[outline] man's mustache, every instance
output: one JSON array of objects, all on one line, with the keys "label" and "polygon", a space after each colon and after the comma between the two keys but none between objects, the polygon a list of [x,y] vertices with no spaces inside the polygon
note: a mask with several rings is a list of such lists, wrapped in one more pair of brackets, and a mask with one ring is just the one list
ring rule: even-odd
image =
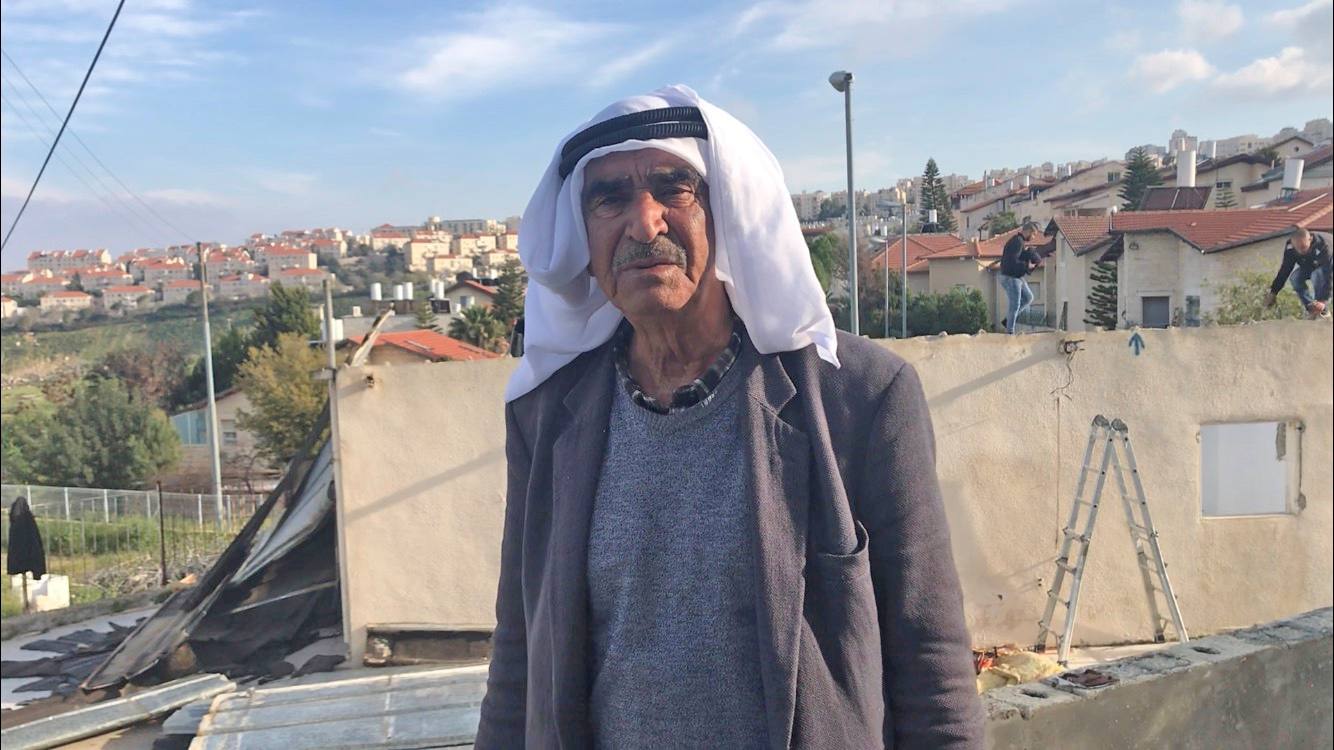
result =
[{"label": "man's mustache", "polygon": [[612,272],[616,273],[633,264],[646,260],[663,260],[685,268],[687,260],[685,249],[665,236],[659,236],[647,243],[627,243],[619,247],[612,261]]}]

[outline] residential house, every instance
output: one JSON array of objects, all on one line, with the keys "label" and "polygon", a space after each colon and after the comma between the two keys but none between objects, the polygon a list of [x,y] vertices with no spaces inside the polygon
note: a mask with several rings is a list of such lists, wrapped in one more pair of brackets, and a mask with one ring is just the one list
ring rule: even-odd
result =
[{"label": "residential house", "polygon": [[132,284],[134,280],[130,274],[119,268],[105,269],[82,269],[76,272],[74,276],[83,290],[89,292],[103,290],[115,286],[124,286]]},{"label": "residential house", "polygon": [[451,248],[451,254],[471,257],[476,254],[496,250],[496,236],[491,234],[465,234],[455,236]]},{"label": "residential house", "polygon": [[[1209,159],[1194,165],[1194,175],[1190,173],[1191,164],[1179,161],[1174,169],[1163,176],[1162,188],[1195,187],[1194,195],[1200,196],[1199,205],[1195,205],[1194,199],[1161,205],[1151,202],[1141,204],[1144,209],[1151,210],[1189,209],[1198,208],[1211,209],[1230,202],[1231,206],[1223,205],[1224,209],[1243,205],[1243,187],[1254,182],[1273,166],[1268,159],[1249,153],[1225,158]],[[1168,195],[1161,189],[1154,189],[1161,195]]]},{"label": "residential house", "polygon": [[147,286],[131,285],[107,287],[103,292],[102,301],[103,308],[107,310],[119,309],[125,311],[137,309],[139,302],[146,298],[150,300],[154,299],[155,293],[153,289]]},{"label": "residential house", "polygon": [[437,256],[447,256],[452,254],[452,236],[447,233],[439,232],[417,232],[403,248],[404,257],[409,272],[429,272],[430,266],[430,259]]},{"label": "residential house", "polygon": [[518,252],[519,248],[517,231],[508,231],[503,234],[496,234],[496,250],[503,251]]},{"label": "residential house", "polygon": [[91,295],[80,291],[62,290],[49,292],[42,296],[39,303],[40,308],[43,312],[71,310],[82,310],[91,307],[94,299]]},{"label": "residential house", "polygon": [[1255,206],[1268,203],[1281,197],[1284,185],[1288,180],[1289,169],[1292,171],[1292,186],[1297,189],[1314,189],[1334,186],[1334,145],[1327,144],[1300,155],[1300,168],[1295,160],[1287,159],[1252,182],[1241,187],[1239,195],[1243,206]]},{"label": "residential house", "polygon": [[35,276],[30,271],[24,270],[19,272],[0,274],[0,294],[12,297],[23,297],[24,283]]},{"label": "residential house", "polygon": [[1063,216],[1053,219],[1045,229],[1055,240],[1054,251],[1044,264],[1048,270],[1054,270],[1048,302],[1053,306],[1055,327],[1064,330],[1083,331],[1090,327],[1083,322],[1087,314],[1087,298],[1092,289],[1090,279],[1093,269],[1093,263],[1115,238],[1110,232],[1111,221],[1109,216]]},{"label": "residential house", "polygon": [[494,235],[504,230],[505,224],[492,219],[444,220],[433,219],[429,224],[430,228],[442,230],[456,236],[469,234],[488,235]]},{"label": "residential house", "polygon": [[370,245],[373,252],[385,252],[390,246],[403,249],[411,238],[408,230],[385,224],[370,230]]},{"label": "residential house", "polygon": [[449,254],[440,254],[427,257],[427,271],[431,276],[450,281],[454,280],[459,273],[474,273],[475,261],[471,256],[465,256]]},{"label": "residential house", "polygon": [[316,269],[318,256],[307,249],[282,246],[265,248],[262,255],[262,264],[270,278],[282,271],[290,269]]},{"label": "residential house", "polygon": [[1271,273],[1276,269],[1289,233],[1296,227],[1329,231],[1334,191],[1323,189],[1299,193],[1291,200],[1268,208],[1157,212],[1124,212],[1111,219],[1111,232],[1120,239],[1099,257],[1118,262],[1119,316],[1127,326],[1164,327],[1171,325],[1197,325],[1214,311],[1219,301],[1219,289],[1246,271]]},{"label": "residential house", "polygon": [[[239,427],[238,422],[240,412],[253,411],[247,397],[238,388],[229,388],[215,395],[215,401],[220,439],[218,445],[225,481],[241,481],[278,473],[256,457],[256,442],[251,433]],[[209,476],[212,456],[208,430],[208,401],[201,401],[171,416],[170,420],[180,439],[182,450],[181,461],[176,471],[185,475]]]},{"label": "residential house", "polygon": [[1317,144],[1300,134],[1293,134],[1281,139],[1276,139],[1270,143],[1268,148],[1273,150],[1278,156],[1279,160],[1294,157],[1312,150]]},{"label": "residential house", "polygon": [[17,314],[18,310],[18,306],[17,301],[7,296],[0,296],[0,318],[7,319]]},{"label": "residential house", "polygon": [[477,273],[483,277],[493,278],[499,275],[506,264],[510,262],[521,263],[520,257],[517,250],[509,250],[495,249],[479,253],[475,257]]},{"label": "residential house", "polygon": [[[930,290],[929,283],[928,267],[924,262],[914,271],[923,258],[966,244],[961,238],[953,234],[910,234],[907,238],[908,279],[910,292],[925,293]],[[903,237],[897,237],[871,256],[868,265],[872,273],[883,274],[887,267],[890,272],[899,273],[903,266]]]},{"label": "residential house", "polygon": [[49,293],[63,290],[67,287],[69,282],[67,278],[55,274],[48,270],[44,270],[38,273],[29,274],[27,278],[20,283],[17,296],[26,299],[38,299]]},{"label": "residential house", "polygon": [[129,265],[129,270],[135,282],[155,288],[168,281],[190,279],[193,275],[191,267],[183,258],[173,257],[169,258],[143,258],[132,261]]},{"label": "residential house", "polygon": [[[1018,228],[985,240],[969,240],[921,257],[909,266],[910,288],[921,288],[920,273],[926,272],[926,291],[935,294],[945,294],[956,289],[977,289],[988,307],[988,319],[998,327],[1004,316],[1006,298],[999,281],[999,263],[1005,243],[1018,232]],[[1046,278],[1047,269],[1041,268],[1028,278],[1035,297],[1032,314],[1035,319],[1044,319],[1047,310],[1046,296],[1049,284]],[[1048,252],[1042,244],[1029,244],[1044,255]]]},{"label": "residential house", "polygon": [[1047,221],[1057,216],[1094,215],[1106,215],[1111,207],[1121,205],[1118,195],[1126,163],[1119,161],[1108,161],[1075,170],[1043,193],[1043,200],[1046,204]]},{"label": "residential house", "polygon": [[981,191],[964,198],[965,202],[955,215],[959,235],[966,238],[990,235],[990,218],[998,213],[1011,212],[1019,222],[1030,220],[1038,221],[1051,210],[1038,198],[1056,183],[1025,174],[990,186]]},{"label": "residential house", "polygon": [[222,299],[241,299],[263,297],[267,295],[269,286],[269,278],[249,271],[231,276],[224,277],[217,282],[218,296]]},{"label": "residential house", "polygon": [[185,304],[192,293],[200,291],[200,282],[196,280],[179,280],[166,282],[161,288],[161,302],[165,305],[174,305]]},{"label": "residential house", "polygon": [[33,271],[46,270],[54,272],[69,269],[100,265],[110,264],[112,260],[109,251],[102,249],[93,250],[81,249],[72,251],[35,251],[29,254],[27,263],[28,269]]},{"label": "residential house", "polygon": [[290,268],[269,274],[269,278],[271,282],[281,283],[284,287],[301,286],[312,292],[321,290],[324,279],[329,275],[324,270],[307,268]]},{"label": "residential house", "polygon": [[340,259],[346,255],[347,249],[347,245],[346,241],[340,238],[336,239],[330,238],[318,238],[311,241],[309,246],[312,251],[315,252],[320,260],[335,260]]},{"label": "residential house", "polygon": [[475,305],[481,305],[489,307],[497,290],[472,280],[463,280],[445,288],[441,298],[446,301],[447,305],[443,312],[448,314],[451,318],[456,317],[462,310]]},{"label": "residential house", "polygon": [[[381,333],[376,339],[367,363],[371,365],[419,364],[423,362],[462,361],[472,361],[501,358],[502,354],[491,352],[428,329]],[[364,336],[353,336],[348,339],[358,345],[364,340]]]},{"label": "residential house", "polygon": [[205,262],[208,279],[216,279],[227,276],[255,270],[255,264],[250,253],[242,248],[232,248],[232,249],[216,251],[205,253]]}]

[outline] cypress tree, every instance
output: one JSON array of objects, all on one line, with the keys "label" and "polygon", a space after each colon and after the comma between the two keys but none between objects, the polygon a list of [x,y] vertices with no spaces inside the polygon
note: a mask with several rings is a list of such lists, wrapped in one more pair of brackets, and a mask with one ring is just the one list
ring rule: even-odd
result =
[{"label": "cypress tree", "polygon": [[1114,261],[1096,261],[1090,275],[1090,280],[1093,284],[1087,299],[1085,323],[1102,329],[1113,330],[1117,328],[1118,318],[1118,264]]}]

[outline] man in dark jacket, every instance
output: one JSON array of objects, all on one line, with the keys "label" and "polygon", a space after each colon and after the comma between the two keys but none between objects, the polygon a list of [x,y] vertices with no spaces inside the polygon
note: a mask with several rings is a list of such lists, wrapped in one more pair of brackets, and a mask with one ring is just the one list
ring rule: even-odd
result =
[{"label": "man in dark jacket", "polygon": [[1007,242],[1004,247],[1000,266],[1001,284],[1008,298],[1007,315],[1003,323],[1007,334],[1014,334],[1019,315],[1030,307],[1034,297],[1033,293],[1025,278],[1040,262],[1039,255],[1026,246],[1039,231],[1038,225],[1031,221],[1026,223]]},{"label": "man in dark jacket", "polygon": [[1313,234],[1305,228],[1296,228],[1287,242],[1280,268],[1264,301],[1266,307],[1273,306],[1286,280],[1298,296],[1309,320],[1328,314],[1328,305],[1331,295],[1331,257],[1328,245],[1323,237]]},{"label": "man in dark jacket", "polygon": [[982,748],[983,724],[963,610],[934,463],[934,437],[923,391],[914,369],[883,346],[836,332],[776,159],[748,128],[682,86],[615,103],[562,142],[523,217],[521,254],[530,279],[525,312],[525,353],[506,393],[508,485],[492,663],[476,741],[478,750],[522,748]]}]

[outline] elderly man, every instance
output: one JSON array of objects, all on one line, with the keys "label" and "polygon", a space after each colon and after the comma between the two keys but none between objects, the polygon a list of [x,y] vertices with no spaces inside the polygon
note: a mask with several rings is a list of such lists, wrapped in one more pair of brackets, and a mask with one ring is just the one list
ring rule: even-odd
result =
[{"label": "elderly man", "polygon": [[523,217],[521,253],[531,281],[526,303],[525,354],[507,390],[508,491],[493,657],[476,748],[981,748],[982,723],[960,593],[935,472],[932,428],[919,381],[912,367],[882,347],[836,333],[776,160],[748,128],[682,86],[615,103],[562,142]]},{"label": "elderly man", "polygon": [[1331,256],[1329,248],[1323,237],[1313,234],[1305,228],[1296,228],[1286,244],[1280,268],[1264,301],[1265,307],[1273,307],[1285,282],[1289,284],[1298,296],[1304,310],[1306,319],[1317,319],[1328,313],[1327,307],[1331,296]]}]

